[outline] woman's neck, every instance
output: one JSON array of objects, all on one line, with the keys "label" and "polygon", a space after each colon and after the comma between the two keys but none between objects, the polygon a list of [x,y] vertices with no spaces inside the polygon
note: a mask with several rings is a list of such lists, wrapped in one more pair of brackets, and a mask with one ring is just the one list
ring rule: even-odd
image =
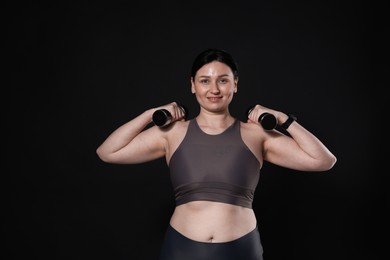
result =
[{"label": "woman's neck", "polygon": [[211,131],[219,131],[227,129],[230,126],[234,123],[235,119],[231,116],[229,112],[223,113],[224,114],[207,113],[203,113],[201,112],[196,118],[196,120],[199,126],[204,129],[207,129]]}]

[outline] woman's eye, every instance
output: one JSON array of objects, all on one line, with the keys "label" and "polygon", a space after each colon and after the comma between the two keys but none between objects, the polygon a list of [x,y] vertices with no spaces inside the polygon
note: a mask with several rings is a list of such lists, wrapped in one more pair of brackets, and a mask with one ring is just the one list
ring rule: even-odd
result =
[{"label": "woman's eye", "polygon": [[226,79],[222,79],[221,78],[220,83],[225,84],[229,81]]},{"label": "woman's eye", "polygon": [[208,80],[206,79],[204,79],[202,80],[201,81],[202,84],[207,84],[208,82]]}]

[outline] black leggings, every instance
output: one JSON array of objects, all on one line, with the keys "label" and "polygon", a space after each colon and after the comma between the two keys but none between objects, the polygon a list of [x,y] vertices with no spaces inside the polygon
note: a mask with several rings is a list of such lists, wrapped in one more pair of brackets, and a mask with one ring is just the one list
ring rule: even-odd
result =
[{"label": "black leggings", "polygon": [[246,260],[263,260],[263,250],[258,229],[257,227],[252,231],[241,237],[232,241],[216,243],[200,242],[189,239],[177,231],[170,225],[169,225],[166,232],[162,246],[159,260],[235,260],[239,259]]}]

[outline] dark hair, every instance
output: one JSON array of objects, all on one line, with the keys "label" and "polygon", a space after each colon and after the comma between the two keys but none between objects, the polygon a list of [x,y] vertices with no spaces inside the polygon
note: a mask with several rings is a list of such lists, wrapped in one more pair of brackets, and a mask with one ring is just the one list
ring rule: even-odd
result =
[{"label": "dark hair", "polygon": [[216,61],[221,62],[229,66],[233,73],[235,79],[237,79],[239,74],[238,71],[238,66],[237,64],[231,55],[227,52],[223,50],[219,49],[212,49],[212,48],[204,51],[199,54],[198,55],[195,59],[192,66],[191,73],[191,78],[195,78],[195,75],[198,70],[206,64]]}]

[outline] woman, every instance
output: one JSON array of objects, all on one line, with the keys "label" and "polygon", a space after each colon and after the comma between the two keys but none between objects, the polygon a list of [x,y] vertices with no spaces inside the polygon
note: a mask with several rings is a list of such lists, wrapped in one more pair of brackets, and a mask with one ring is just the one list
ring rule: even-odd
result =
[{"label": "woman", "polygon": [[[164,157],[169,167],[176,200],[176,206],[166,232],[161,251],[160,260],[240,259],[251,260],[263,260],[263,251],[257,225],[256,217],[252,208],[253,197],[259,178],[259,173],[264,160],[283,167],[303,171],[328,171],[335,164],[336,158],[319,139],[297,122],[295,118],[279,111],[257,105],[249,113],[247,122],[242,122],[232,116],[229,111],[229,106],[238,86],[238,71],[237,64],[229,53],[218,49],[208,49],[199,54],[194,60],[191,75],[191,91],[195,95],[200,107],[199,114],[192,119],[185,121],[184,111],[175,102],[148,110],[116,129],[97,149],[98,156],[106,163],[129,164],[141,163]],[[290,136],[284,134],[276,130],[265,131],[257,119],[265,112],[273,114]],[[157,126],[147,127],[152,121],[153,112],[160,109],[167,109],[172,115],[173,123],[163,128]]]}]

